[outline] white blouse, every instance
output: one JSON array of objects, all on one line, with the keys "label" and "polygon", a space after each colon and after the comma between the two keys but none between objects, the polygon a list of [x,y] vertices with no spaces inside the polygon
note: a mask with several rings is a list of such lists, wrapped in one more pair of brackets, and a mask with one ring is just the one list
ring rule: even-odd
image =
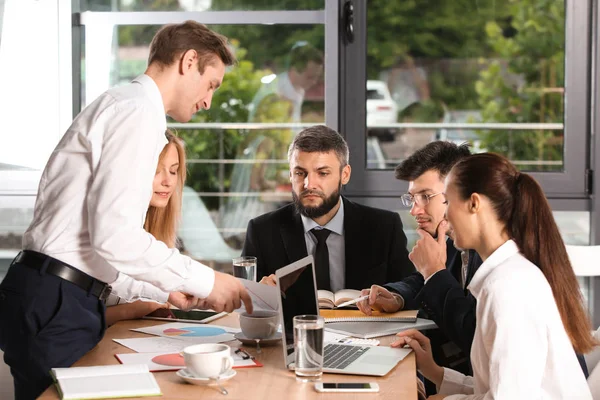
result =
[{"label": "white blouse", "polygon": [[107,91],[83,110],[76,118],[51,155],[41,178],[32,223],[24,235],[22,248],[37,251],[61,260],[106,283],[111,283],[115,294],[128,300],[142,298],[165,302],[169,292],[180,291],[204,298],[211,292],[214,282],[214,271],[168,247],[143,229],[144,218],[152,195],[152,184],[160,153],[168,141],[165,136],[166,124],[164,105],[157,85],[148,75],[141,75],[130,84]]},{"label": "white blouse", "polygon": [[465,399],[504,399],[511,400],[592,399],[586,380],[564,327],[549,284],[540,269],[521,255],[515,242],[510,239],[496,250],[480,267],[467,287],[477,300],[476,316],[477,322],[471,353],[474,377],[465,376],[456,371],[445,368],[443,381],[437,392],[447,395],[446,400]]}]

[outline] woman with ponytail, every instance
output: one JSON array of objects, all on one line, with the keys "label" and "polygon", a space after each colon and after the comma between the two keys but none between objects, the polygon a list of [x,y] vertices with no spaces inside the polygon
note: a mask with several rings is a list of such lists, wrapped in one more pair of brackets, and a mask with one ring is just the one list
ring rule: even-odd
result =
[{"label": "woman with ponytail", "polygon": [[433,360],[428,339],[415,330],[399,333],[394,348],[407,345],[414,349],[419,370],[437,386],[438,394],[433,399],[591,399],[591,395],[575,353],[587,353],[595,344],[579,287],[552,212],[541,188],[531,176],[520,172],[505,158],[495,154],[485,153],[471,156],[457,163],[446,178],[445,197],[447,204],[446,216],[457,247],[476,250],[484,261],[467,288],[477,300],[477,323],[471,354],[473,377],[467,377],[455,371],[437,366]]}]

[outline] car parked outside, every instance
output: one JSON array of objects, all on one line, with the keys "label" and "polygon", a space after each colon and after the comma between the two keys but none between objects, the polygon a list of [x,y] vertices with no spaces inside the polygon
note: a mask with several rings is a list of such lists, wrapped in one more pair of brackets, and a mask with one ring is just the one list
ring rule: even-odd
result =
[{"label": "car parked outside", "polygon": [[366,119],[367,131],[368,136],[376,137],[382,142],[395,140],[395,136],[397,132],[397,128],[384,126],[387,124],[395,124],[397,121],[398,108],[391,95],[385,82],[377,80],[367,80],[366,105],[367,115]]}]

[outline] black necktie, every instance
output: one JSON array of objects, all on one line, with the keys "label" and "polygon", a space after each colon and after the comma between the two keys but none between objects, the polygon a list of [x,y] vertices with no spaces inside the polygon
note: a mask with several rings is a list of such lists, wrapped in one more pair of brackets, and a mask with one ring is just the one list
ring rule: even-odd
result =
[{"label": "black necktie", "polygon": [[311,231],[317,240],[316,250],[314,255],[315,261],[316,271],[317,289],[322,290],[330,290],[329,256],[326,241],[331,232],[330,230],[324,228],[322,229],[313,228]]}]

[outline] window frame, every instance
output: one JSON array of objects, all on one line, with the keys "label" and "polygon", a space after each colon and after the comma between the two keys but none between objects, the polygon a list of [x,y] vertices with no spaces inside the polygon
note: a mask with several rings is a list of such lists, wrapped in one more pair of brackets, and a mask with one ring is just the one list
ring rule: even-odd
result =
[{"label": "window frame", "polygon": [[[589,201],[589,197],[586,173],[589,169],[589,154],[590,126],[589,122],[590,92],[590,32],[591,26],[590,1],[565,0],[566,13],[565,30],[565,60],[569,60],[565,69],[564,172],[531,173],[540,183],[551,201],[555,199],[562,203],[566,200],[572,200],[572,207],[578,210],[589,210]],[[408,184],[395,179],[392,170],[367,170],[366,165],[366,89],[366,64],[367,38],[367,2],[353,1],[354,9],[354,42],[346,44],[341,50],[341,64],[345,66],[344,74],[340,78],[341,98],[340,129],[348,140],[353,168],[352,178],[345,191],[348,196],[368,196],[375,197],[398,196],[407,190]]]}]

